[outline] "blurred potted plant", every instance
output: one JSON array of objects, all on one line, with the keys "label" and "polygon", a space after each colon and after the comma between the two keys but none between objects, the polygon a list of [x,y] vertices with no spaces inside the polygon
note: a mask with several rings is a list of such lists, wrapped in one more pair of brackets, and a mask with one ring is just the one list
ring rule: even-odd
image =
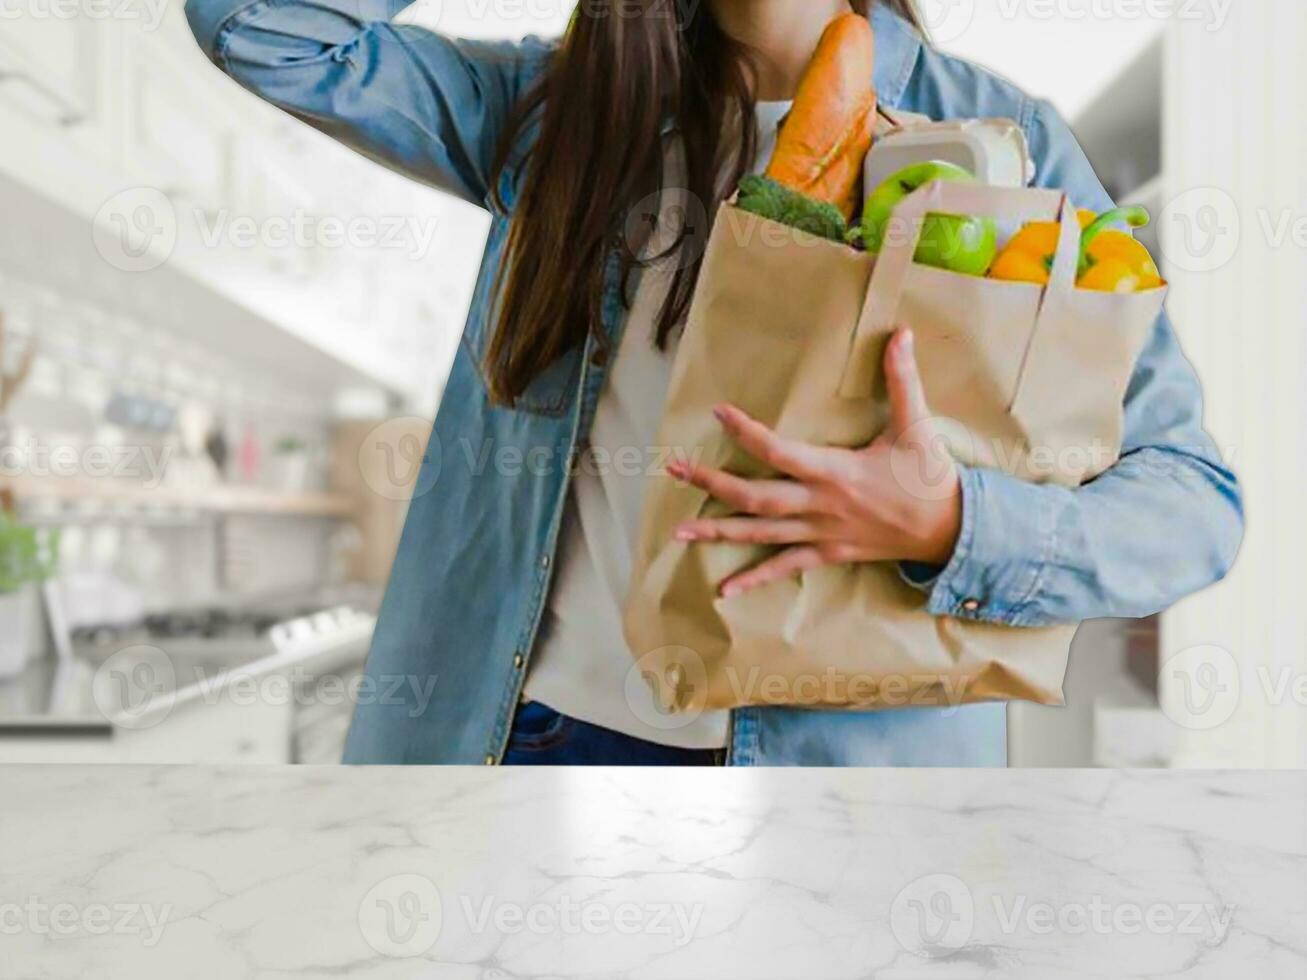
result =
[{"label": "blurred potted plant", "polygon": [[26,663],[36,622],[31,594],[33,587],[44,582],[54,574],[57,565],[58,533],[54,531],[43,533],[35,528],[22,524],[9,512],[0,510],[0,678],[20,673]]},{"label": "blurred potted plant", "polygon": [[274,487],[288,493],[303,493],[307,488],[310,457],[308,444],[302,439],[295,436],[283,436],[274,443],[270,463],[270,478]]}]

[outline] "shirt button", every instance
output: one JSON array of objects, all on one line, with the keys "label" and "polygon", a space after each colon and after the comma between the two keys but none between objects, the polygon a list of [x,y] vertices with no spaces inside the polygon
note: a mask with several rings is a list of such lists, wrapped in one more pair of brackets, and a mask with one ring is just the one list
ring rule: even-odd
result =
[{"label": "shirt button", "polygon": [[520,670],[524,665],[525,659],[521,653],[515,655],[513,663],[515,668]]},{"label": "shirt button", "polygon": [[484,760],[484,764],[488,766],[493,766],[495,763],[495,757],[492,755],[487,755]]},{"label": "shirt button", "polygon": [[976,599],[967,599],[962,605],[963,610],[969,613],[976,613],[981,609],[982,603]]},{"label": "shirt button", "polygon": [[544,555],[540,560],[540,567],[543,569],[548,569],[550,562],[550,555]]},{"label": "shirt button", "polygon": [[607,364],[609,355],[607,346],[598,346],[593,349],[590,355],[590,362],[593,367],[602,367]]}]

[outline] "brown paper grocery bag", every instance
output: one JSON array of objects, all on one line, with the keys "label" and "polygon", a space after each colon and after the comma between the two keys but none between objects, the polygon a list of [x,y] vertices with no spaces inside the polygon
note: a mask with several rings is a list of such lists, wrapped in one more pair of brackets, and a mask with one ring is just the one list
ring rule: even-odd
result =
[{"label": "brown paper grocery bag", "polygon": [[[1165,288],[1126,296],[1075,289],[1080,229],[1073,204],[1057,192],[936,183],[904,200],[879,258],[764,220],[726,203],[717,217],[674,369],[658,444],[667,450],[749,477],[774,476],[725,437],[710,411],[716,403],[731,402],[784,435],[820,444],[856,447],[868,444],[886,425],[888,410],[881,369],[883,346],[898,324],[911,325],[930,410],[943,419],[950,450],[969,465],[1003,469],[1027,480],[1076,486],[1113,465],[1119,453],[1124,395],[1136,360],[1160,314]],[[893,563],[826,566],[727,600],[717,595],[719,583],[774,551],[762,546],[674,541],[674,528],[684,520],[727,513],[701,490],[661,474],[651,477],[625,615],[626,640],[641,672],[668,711],[775,705],[865,709],[1019,699],[1059,705],[1073,627],[1016,628],[930,616],[924,594],[904,583]],[[1049,287],[976,278],[913,263],[922,219],[930,212],[987,216],[1008,222],[1061,221],[1061,239]]]}]

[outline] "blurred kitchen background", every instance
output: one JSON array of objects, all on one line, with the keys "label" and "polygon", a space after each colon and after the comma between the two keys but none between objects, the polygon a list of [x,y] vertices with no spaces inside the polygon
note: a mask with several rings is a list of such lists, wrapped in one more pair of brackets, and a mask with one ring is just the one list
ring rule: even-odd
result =
[{"label": "blurred kitchen background", "polygon": [[[189,36],[179,0],[117,0],[110,5],[14,0],[0,20],[0,503],[9,516],[0,518],[0,761],[337,762],[354,700],[385,695],[356,683],[404,512],[467,308],[488,219],[478,210],[386,172],[249,96],[205,63]],[[1253,523],[1238,571],[1226,582],[1155,621],[1086,623],[1072,657],[1066,709],[1012,708],[1011,763],[1026,766],[1307,765],[1307,655],[1302,638],[1303,312],[1307,307],[1307,133],[1306,5],[1260,0],[1139,3],[927,0],[922,7],[940,47],[997,68],[1063,111],[1117,199],[1149,205],[1156,219],[1147,239],[1175,287],[1170,309],[1207,389],[1209,425],[1246,480]],[[465,37],[559,33],[572,9],[568,0],[449,0],[414,7],[404,17]],[[1194,693],[1230,702],[1215,713],[1191,711]]]}]

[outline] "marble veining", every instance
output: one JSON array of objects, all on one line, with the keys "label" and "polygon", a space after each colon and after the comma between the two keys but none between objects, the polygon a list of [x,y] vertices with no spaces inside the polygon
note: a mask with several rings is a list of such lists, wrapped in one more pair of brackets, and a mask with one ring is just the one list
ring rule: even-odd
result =
[{"label": "marble veining", "polygon": [[801,978],[1299,978],[1307,976],[1307,774],[904,770],[519,770],[408,768],[51,767],[0,767],[0,977],[13,978],[470,978]]}]

